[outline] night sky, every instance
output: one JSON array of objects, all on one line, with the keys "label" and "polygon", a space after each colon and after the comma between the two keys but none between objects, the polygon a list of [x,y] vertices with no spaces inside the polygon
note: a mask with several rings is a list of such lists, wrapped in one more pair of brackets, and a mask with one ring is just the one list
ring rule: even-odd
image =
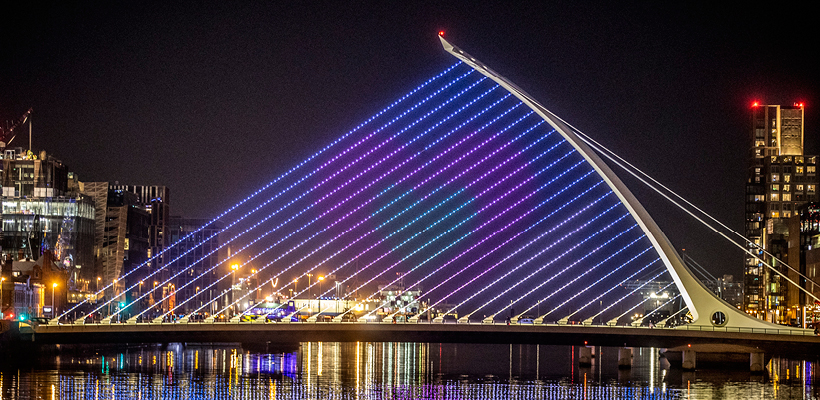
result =
[{"label": "night sky", "polygon": [[[489,6],[453,1],[449,5],[346,2],[222,2],[214,4],[69,3],[5,6],[0,32],[0,120],[11,120],[33,107],[34,147],[54,154],[84,181],[118,181],[122,184],[156,184],[171,187],[172,213],[189,217],[213,217],[455,61],[441,49],[436,32],[444,30],[448,39],[520,86],[556,114],[604,144],[737,230],[742,229],[749,107],[754,99],[769,104],[806,103],[806,153],[818,154],[818,65],[810,60],[820,46],[816,23],[804,6],[790,3],[736,6],[675,4],[575,4],[571,2],[505,2]],[[673,242],[716,273],[741,274],[742,252],[696,224],[632,180],[625,179]]]}]

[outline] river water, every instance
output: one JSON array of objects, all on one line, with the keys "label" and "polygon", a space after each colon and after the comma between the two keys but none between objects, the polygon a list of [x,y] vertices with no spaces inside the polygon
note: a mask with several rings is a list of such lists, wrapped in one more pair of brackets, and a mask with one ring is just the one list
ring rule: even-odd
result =
[{"label": "river water", "polygon": [[579,368],[577,361],[578,348],[572,346],[399,343],[313,343],[245,349],[239,346],[176,344],[108,347],[58,346],[27,357],[0,360],[0,399],[385,399],[770,399],[820,399],[816,377],[817,359],[773,357],[769,363],[769,373],[755,376],[742,368],[700,369],[694,372],[684,372],[672,365],[653,348],[634,348],[632,369],[618,369],[617,348],[595,347],[592,367]]}]

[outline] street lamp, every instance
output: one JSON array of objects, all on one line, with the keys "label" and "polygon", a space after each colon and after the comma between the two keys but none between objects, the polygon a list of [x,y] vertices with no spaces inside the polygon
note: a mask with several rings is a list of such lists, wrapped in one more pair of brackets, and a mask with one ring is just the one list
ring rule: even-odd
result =
[{"label": "street lamp", "polygon": [[256,288],[256,295],[254,300],[261,298],[261,297],[260,293],[261,289],[258,282],[258,278],[257,271],[256,269],[252,269],[252,273],[254,277],[254,283],[257,287]]},{"label": "street lamp", "polygon": [[298,279],[294,279],[293,284],[294,282],[294,291],[298,292]]},{"label": "street lamp", "polygon": [[336,313],[339,313],[339,309],[340,291],[340,282],[336,281],[335,283],[336,297]]},{"label": "street lamp", "polygon": [[232,282],[230,300],[232,304],[234,300],[234,289],[235,283],[236,271],[240,268],[239,264],[233,264],[231,265],[232,275]]},{"label": "street lamp", "polygon": [[57,283],[56,282],[52,284],[52,300],[51,298],[52,313],[51,317],[54,318],[56,309],[55,307],[55,303],[54,298],[55,288],[57,287]]},{"label": "street lamp", "polygon": [[323,275],[318,277],[320,292],[317,297],[318,297],[318,306],[317,306],[319,314],[321,313],[321,303],[322,287],[322,283],[324,279]]}]

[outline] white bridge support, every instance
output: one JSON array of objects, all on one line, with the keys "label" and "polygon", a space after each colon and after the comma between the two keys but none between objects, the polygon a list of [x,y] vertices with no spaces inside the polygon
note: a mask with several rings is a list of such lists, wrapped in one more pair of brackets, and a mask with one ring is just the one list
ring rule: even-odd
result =
[{"label": "white bridge support", "polygon": [[717,297],[695,277],[681,259],[671,243],[640,203],[617,176],[590,147],[581,141],[568,124],[551,112],[514,84],[465,52],[439,36],[444,49],[476,70],[494,81],[519,99],[539,115],[569,142],[590,164],[619,198],[651,242],[672,277],[693,317],[692,325],[706,327],[788,329],[750,316]]}]

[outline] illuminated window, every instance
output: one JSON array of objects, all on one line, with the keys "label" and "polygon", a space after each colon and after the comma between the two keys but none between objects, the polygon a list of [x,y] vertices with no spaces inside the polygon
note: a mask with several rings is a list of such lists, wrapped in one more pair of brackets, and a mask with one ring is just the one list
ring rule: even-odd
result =
[{"label": "illuminated window", "polygon": [[779,211],[772,211],[771,214],[771,218],[779,218]]},{"label": "illuminated window", "polygon": [[790,185],[786,184],[784,185],[783,186],[783,192],[790,192]]},{"label": "illuminated window", "polygon": [[784,174],[783,178],[783,182],[788,183],[790,182],[790,174]]},{"label": "illuminated window", "polygon": [[782,211],[782,217],[785,218],[790,218],[791,216],[791,211],[784,211],[786,210]]},{"label": "illuminated window", "polygon": [[791,194],[789,193],[783,193],[782,197],[782,201],[791,201]]},{"label": "illuminated window", "polygon": [[806,166],[806,172],[809,174],[815,174],[815,166],[811,165],[807,165],[809,166]]},{"label": "illuminated window", "polygon": [[771,185],[771,191],[779,191],[779,185],[775,184]]},{"label": "illuminated window", "polygon": [[795,169],[797,174],[802,175],[804,173],[804,169],[803,166],[796,166]]},{"label": "illuminated window", "polygon": [[755,195],[754,197],[754,201],[763,201],[765,200],[765,196],[763,195]]},{"label": "illuminated window", "polygon": [[779,201],[779,194],[777,193],[772,193],[770,196],[770,201]]},{"label": "illuminated window", "polygon": [[797,186],[796,184],[796,188],[795,190],[799,192],[802,192],[803,190],[803,186],[802,184],[798,184]]},{"label": "illuminated window", "polygon": [[807,192],[812,193],[815,191],[815,185],[807,185]]},{"label": "illuminated window", "polygon": [[771,182],[779,182],[779,174],[772,174],[771,177]]},{"label": "illuminated window", "polygon": [[802,164],[804,159],[802,158],[804,157],[795,157],[795,162],[799,164]]}]

